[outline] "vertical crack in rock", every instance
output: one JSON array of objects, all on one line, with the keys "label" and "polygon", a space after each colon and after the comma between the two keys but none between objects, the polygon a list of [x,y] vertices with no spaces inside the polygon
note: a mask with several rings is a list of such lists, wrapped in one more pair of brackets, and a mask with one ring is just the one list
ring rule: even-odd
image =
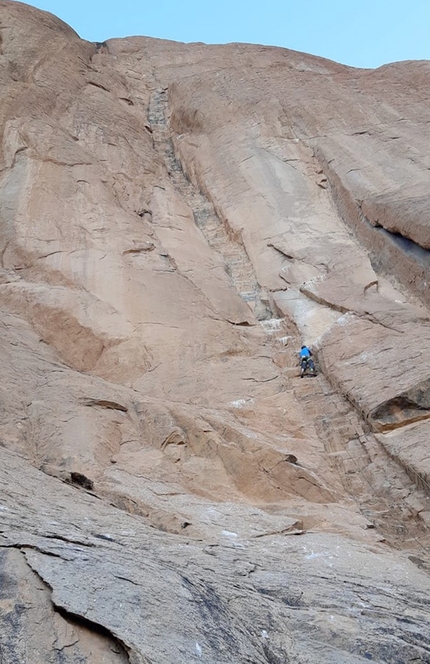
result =
[{"label": "vertical crack in rock", "polygon": [[150,101],[148,112],[148,121],[151,126],[154,145],[155,150],[163,160],[172,183],[188,205],[192,211],[196,225],[202,232],[209,245],[224,259],[225,269],[230,278],[232,284],[240,296],[250,307],[254,312],[258,320],[267,320],[274,317],[268,299],[258,283],[254,269],[243,244],[240,240],[234,237],[218,216],[210,200],[186,177],[181,163],[176,157],[167,122],[168,89],[158,89],[153,94]]},{"label": "vertical crack in rock", "polygon": [[357,504],[361,512],[369,521],[369,528],[375,527],[392,547],[416,547],[426,555],[427,530],[425,524],[406,499],[409,492],[425,505],[425,492],[416,477],[412,476],[405,465],[400,463],[393,455],[389,455],[379,440],[368,430],[368,426],[352,404],[347,401],[322,375],[317,380],[301,381],[295,386],[294,391],[312,422],[334,470],[340,479],[345,490]]}]

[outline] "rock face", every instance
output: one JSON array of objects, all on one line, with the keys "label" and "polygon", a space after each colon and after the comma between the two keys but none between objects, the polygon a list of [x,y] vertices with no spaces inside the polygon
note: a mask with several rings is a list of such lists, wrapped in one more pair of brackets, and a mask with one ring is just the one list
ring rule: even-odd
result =
[{"label": "rock face", "polygon": [[[19,3],[0,0],[1,131],[0,170],[0,336],[2,363],[0,436],[1,530],[0,661],[41,663],[224,664],[430,662],[429,548],[430,292],[429,156],[429,62],[396,63],[373,71],[351,69],[322,59],[282,49],[236,44],[223,46],[187,45],[140,37],[90,44],[53,16]],[[299,380],[296,354],[302,342],[313,345],[319,372],[316,378]]]}]

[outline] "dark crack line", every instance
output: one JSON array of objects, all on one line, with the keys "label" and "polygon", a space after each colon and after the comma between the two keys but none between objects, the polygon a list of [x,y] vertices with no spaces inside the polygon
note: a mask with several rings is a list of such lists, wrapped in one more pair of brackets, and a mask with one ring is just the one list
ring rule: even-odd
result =
[{"label": "dark crack line", "polygon": [[251,381],[257,383],[266,383],[275,380],[280,377],[280,374],[277,374],[277,375],[271,378],[266,379],[262,379],[260,380],[253,377],[245,378],[242,379],[246,381]]}]

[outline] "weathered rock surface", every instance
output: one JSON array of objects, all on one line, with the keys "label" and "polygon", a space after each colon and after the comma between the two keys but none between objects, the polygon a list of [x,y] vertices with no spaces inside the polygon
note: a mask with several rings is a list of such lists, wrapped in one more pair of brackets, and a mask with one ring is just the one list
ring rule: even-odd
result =
[{"label": "weathered rock surface", "polygon": [[[126,661],[126,651],[130,662],[227,662],[236,661],[357,662],[370,660],[387,662],[428,661],[426,638],[429,614],[428,598],[430,579],[412,563],[372,547],[358,545],[340,536],[314,533],[302,538],[273,533],[264,538],[244,538],[234,532],[222,531],[204,543],[151,530],[142,520],[105,505],[101,501],[61,485],[56,479],[47,478],[14,455],[3,451],[0,475],[6,498],[3,504],[3,569],[7,584],[3,587],[4,627],[13,629],[15,648],[9,639],[4,651],[7,662],[18,656],[33,662],[60,661],[67,662],[84,661]],[[57,618],[36,634],[30,599],[43,608],[50,588]],[[110,654],[85,653],[85,641],[79,632],[101,624]],[[6,485],[11,474],[17,480],[11,488]],[[52,653],[46,657],[46,647],[52,644]],[[68,622],[79,615],[81,622]],[[31,570],[24,567],[22,556]]]},{"label": "weathered rock surface", "polygon": [[[140,37],[90,44],[53,16],[16,2],[0,1],[0,125],[0,340],[2,363],[0,430],[1,534],[0,660],[5,664],[18,662],[259,663],[430,662],[429,549],[430,294],[429,156],[428,62],[397,63],[374,71],[356,70],[300,53],[261,46],[182,44]],[[313,345],[320,373],[315,379],[298,379],[297,351],[303,341]]]}]

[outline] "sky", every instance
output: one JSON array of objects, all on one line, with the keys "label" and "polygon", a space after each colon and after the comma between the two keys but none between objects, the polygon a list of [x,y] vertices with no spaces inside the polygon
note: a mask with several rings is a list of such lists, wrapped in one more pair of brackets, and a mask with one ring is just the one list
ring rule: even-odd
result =
[{"label": "sky", "polygon": [[430,0],[196,0],[74,0],[35,0],[27,3],[53,13],[71,26],[83,39],[100,42],[110,38],[140,35],[184,42],[204,42],[210,44],[238,42],[279,46],[317,55],[354,67],[377,67],[387,63],[402,60],[430,59]]}]

